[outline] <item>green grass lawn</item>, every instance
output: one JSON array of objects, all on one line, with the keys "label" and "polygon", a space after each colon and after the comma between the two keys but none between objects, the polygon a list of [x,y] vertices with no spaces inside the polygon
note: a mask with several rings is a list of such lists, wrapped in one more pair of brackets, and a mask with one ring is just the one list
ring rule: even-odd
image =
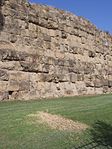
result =
[{"label": "green grass lawn", "polygon": [[[111,129],[112,119],[112,95],[101,95],[103,96],[85,97],[69,97],[57,99],[50,100],[30,101],[16,101],[4,102],[0,102],[0,149],[72,149],[73,146],[77,144],[81,144],[81,142],[88,140],[91,136],[88,130],[82,133],[71,132],[67,131],[63,131],[55,130],[51,129],[47,126],[40,124],[35,125],[27,122],[26,116],[30,114],[34,113],[38,111],[47,111],[52,114],[58,114],[70,119],[81,122],[87,124],[91,127],[98,121],[106,123],[105,127],[109,125]],[[110,143],[110,147],[112,147],[111,145]],[[108,130],[111,131],[112,133],[112,130]]]}]

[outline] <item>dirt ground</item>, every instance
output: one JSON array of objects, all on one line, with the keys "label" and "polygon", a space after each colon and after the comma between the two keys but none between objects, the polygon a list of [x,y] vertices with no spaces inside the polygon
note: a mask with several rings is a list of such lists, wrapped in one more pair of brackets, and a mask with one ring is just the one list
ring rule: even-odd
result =
[{"label": "dirt ground", "polygon": [[74,131],[81,131],[86,130],[89,126],[87,125],[76,121],[76,122],[70,119],[65,118],[59,115],[55,115],[45,112],[36,112],[38,113],[28,115],[28,117],[32,118],[33,122],[36,123],[38,122],[39,123],[47,124],[50,128],[59,130]]}]

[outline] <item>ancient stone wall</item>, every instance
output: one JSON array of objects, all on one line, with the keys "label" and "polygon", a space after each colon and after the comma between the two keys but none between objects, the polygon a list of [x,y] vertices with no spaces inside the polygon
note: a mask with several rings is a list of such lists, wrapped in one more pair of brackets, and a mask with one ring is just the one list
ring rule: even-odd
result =
[{"label": "ancient stone wall", "polygon": [[41,5],[36,5],[30,4],[25,0],[2,0],[0,3],[0,100],[13,99],[26,99],[24,100],[32,99],[45,98],[63,96],[70,96],[91,94],[95,94],[112,93],[112,37],[107,33],[98,30],[95,26],[85,19],[81,17],[78,17],[70,13],[50,7]]}]

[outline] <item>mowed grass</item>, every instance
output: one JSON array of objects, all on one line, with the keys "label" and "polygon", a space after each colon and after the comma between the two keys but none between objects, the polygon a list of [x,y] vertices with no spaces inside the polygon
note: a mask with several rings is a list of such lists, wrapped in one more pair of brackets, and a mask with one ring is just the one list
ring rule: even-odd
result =
[{"label": "mowed grass", "polygon": [[34,113],[38,111],[46,111],[52,114],[62,115],[63,116],[70,119],[84,123],[91,126],[98,120],[103,121],[111,125],[112,123],[112,95],[100,95],[102,96],[84,97],[70,97],[55,99],[46,100],[34,101],[16,101],[0,102],[0,149],[70,149],[76,144],[80,143],[85,140],[90,136],[85,133],[87,132],[79,133],[66,131],[62,131],[56,130],[51,129],[47,126],[40,124],[37,123],[37,125],[30,123],[27,118],[27,115]]}]

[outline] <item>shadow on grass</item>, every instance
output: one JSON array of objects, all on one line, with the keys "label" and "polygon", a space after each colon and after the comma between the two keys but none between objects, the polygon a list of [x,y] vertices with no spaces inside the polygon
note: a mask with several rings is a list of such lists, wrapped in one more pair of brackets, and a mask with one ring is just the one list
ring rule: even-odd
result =
[{"label": "shadow on grass", "polygon": [[92,138],[93,141],[98,144],[103,146],[107,146],[112,147],[112,125],[109,124],[105,122],[101,121],[97,121],[97,122],[93,124],[92,129],[90,131]]},{"label": "shadow on grass", "polygon": [[82,142],[79,146],[75,146],[71,149],[103,149],[101,148],[105,149],[103,148],[108,149],[112,149],[112,125],[109,124],[103,121],[98,121],[93,124],[91,129],[89,130],[89,134],[90,138],[87,138],[89,139],[85,141],[87,142]]},{"label": "shadow on grass", "polygon": [[2,31],[4,26],[4,21],[5,23],[4,17],[2,13],[2,7],[4,3],[4,0],[0,0],[0,31]]}]

